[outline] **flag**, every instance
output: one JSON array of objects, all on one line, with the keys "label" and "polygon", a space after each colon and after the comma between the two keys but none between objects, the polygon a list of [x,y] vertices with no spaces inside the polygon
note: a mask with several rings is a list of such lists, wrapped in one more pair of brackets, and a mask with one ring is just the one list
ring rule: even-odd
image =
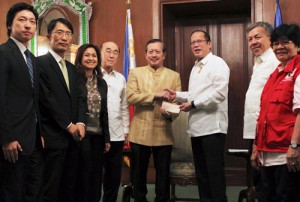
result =
[{"label": "flag", "polygon": [[274,23],[274,28],[275,28],[282,24],[282,18],[280,6],[279,0],[276,0],[275,16]]},{"label": "flag", "polygon": [[134,43],[133,33],[131,21],[131,14],[130,9],[127,9],[126,23],[125,34],[124,50],[123,69],[123,74],[126,80],[128,79],[129,70],[135,68],[136,66],[135,54]]},{"label": "flag", "polygon": [[[131,13],[129,8],[127,9],[126,24],[125,33],[124,50],[123,69],[123,74],[127,82],[130,69],[132,69],[136,67],[135,53],[134,44],[133,32],[132,28],[131,19]],[[130,115],[130,122],[134,114],[134,106],[130,105],[129,107]],[[127,157],[129,156],[124,156],[124,161],[130,168],[130,159]],[[124,150],[128,150],[130,149],[130,145],[129,142],[125,145],[124,146]]]}]

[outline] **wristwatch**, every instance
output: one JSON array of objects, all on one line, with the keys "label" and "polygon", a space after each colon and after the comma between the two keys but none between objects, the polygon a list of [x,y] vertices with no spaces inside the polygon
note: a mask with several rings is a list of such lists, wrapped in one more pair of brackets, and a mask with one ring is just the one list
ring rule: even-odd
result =
[{"label": "wristwatch", "polygon": [[195,101],[191,101],[191,108],[196,108],[194,102]]},{"label": "wristwatch", "polygon": [[298,148],[299,146],[300,148],[300,144],[298,144],[294,141],[291,141],[291,142],[290,146],[294,149]]}]

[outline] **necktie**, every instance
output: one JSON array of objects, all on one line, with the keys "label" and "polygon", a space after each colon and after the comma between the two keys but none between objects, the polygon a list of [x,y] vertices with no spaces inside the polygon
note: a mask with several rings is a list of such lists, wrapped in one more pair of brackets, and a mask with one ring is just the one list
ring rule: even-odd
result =
[{"label": "necktie", "polygon": [[70,90],[69,86],[69,82],[68,71],[66,67],[66,64],[64,59],[61,59],[60,62],[61,66],[61,70],[63,74],[66,84],[68,88],[68,90]]},{"label": "necktie", "polygon": [[33,69],[31,57],[31,56],[30,52],[27,48],[25,52],[24,52],[26,57],[28,70],[29,71],[31,82],[33,88],[34,86],[34,82]]}]

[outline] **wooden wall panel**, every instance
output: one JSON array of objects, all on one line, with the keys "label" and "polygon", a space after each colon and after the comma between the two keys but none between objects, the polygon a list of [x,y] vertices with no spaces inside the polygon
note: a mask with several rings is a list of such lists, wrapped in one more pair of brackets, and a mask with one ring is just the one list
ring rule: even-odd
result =
[{"label": "wooden wall panel", "polygon": [[[100,45],[102,43],[106,41],[114,41],[120,46],[121,52],[119,60],[117,65],[117,69],[122,72],[123,51],[124,43],[125,32],[126,12],[126,1],[122,0],[112,0],[108,1],[104,0],[93,0],[93,14],[90,23],[90,42]],[[131,0],[131,18],[132,22],[135,45],[136,58],[137,66],[141,66],[147,64],[144,56],[144,46],[147,41],[152,38],[152,1],[147,1]]]},{"label": "wooden wall panel", "polygon": [[298,0],[280,0],[280,3],[282,12],[283,22],[286,23],[296,23],[296,24],[300,25],[300,14],[299,16],[300,1]]},{"label": "wooden wall panel", "polygon": [[[282,14],[283,22],[288,24],[293,23],[300,25],[300,14],[299,16],[300,1],[298,0],[280,0],[280,5]],[[275,8],[275,4],[276,0],[253,0],[258,4],[262,4],[262,20],[266,21],[272,24],[273,25],[274,24]],[[261,15],[258,12],[257,15]]]},{"label": "wooden wall panel", "polygon": [[[20,2],[20,0],[0,0],[0,23],[1,27],[0,34],[0,44],[4,43],[8,38],[7,36],[6,21],[6,15],[10,7],[14,4],[18,2]],[[31,3],[31,0],[23,0],[23,2],[27,3]]]}]

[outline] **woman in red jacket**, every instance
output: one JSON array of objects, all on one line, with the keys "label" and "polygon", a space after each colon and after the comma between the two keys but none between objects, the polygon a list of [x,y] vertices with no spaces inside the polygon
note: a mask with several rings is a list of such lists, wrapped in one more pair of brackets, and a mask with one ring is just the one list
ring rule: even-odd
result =
[{"label": "woman in red jacket", "polygon": [[297,55],[300,45],[300,30],[299,26],[292,24],[290,25],[284,24],[274,29],[271,35],[271,44],[274,52],[277,58],[281,63],[271,75],[266,84],[262,93],[261,100],[261,108],[259,117],[257,121],[257,132],[253,148],[251,159],[252,166],[258,169],[260,164],[263,184],[265,184],[267,192],[267,202],[275,202],[300,201],[299,193],[300,189],[300,147],[300,98],[300,55]]}]

